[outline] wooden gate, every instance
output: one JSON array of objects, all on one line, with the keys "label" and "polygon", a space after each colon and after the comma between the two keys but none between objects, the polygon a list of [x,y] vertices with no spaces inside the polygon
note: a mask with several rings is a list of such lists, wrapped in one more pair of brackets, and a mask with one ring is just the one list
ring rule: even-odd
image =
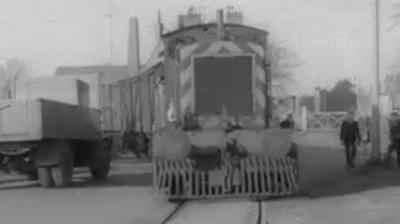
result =
[{"label": "wooden gate", "polygon": [[313,112],[307,114],[307,128],[310,129],[320,129],[329,130],[340,129],[341,124],[344,119],[346,118],[347,114],[347,112]]}]

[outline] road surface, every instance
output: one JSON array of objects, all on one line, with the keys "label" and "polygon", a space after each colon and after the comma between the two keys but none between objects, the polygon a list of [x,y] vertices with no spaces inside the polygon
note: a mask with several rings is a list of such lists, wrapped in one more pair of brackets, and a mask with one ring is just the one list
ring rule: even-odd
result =
[{"label": "road surface", "polygon": [[25,223],[34,224],[70,224],[74,223],[91,224],[131,224],[135,223],[142,224],[150,224],[157,223],[175,206],[153,197],[150,186],[151,182],[151,170],[149,164],[138,164],[132,165],[132,160],[114,162],[110,178],[103,182],[98,182],[91,180],[87,170],[78,170],[74,180],[74,187],[69,189],[41,189],[36,182],[16,180],[9,178],[4,178],[0,183],[0,223],[5,224],[21,224]]},{"label": "road surface", "polygon": [[[104,182],[93,181],[86,170],[77,170],[74,179],[74,187],[69,189],[41,189],[37,183],[19,178],[3,176],[0,180],[0,224],[6,224],[69,224],[73,223],[96,224],[159,224],[176,206],[153,196],[151,190],[151,166],[147,163],[139,163],[129,159],[114,161],[110,177]],[[322,136],[314,137],[309,134],[298,139],[300,144],[300,165],[301,171],[300,184],[303,191],[300,197],[262,202],[263,224],[311,223],[399,223],[400,217],[400,186],[399,170],[395,168],[387,170],[383,169],[375,171],[359,169],[349,173],[344,172],[344,154],[342,149],[332,141],[324,147],[320,146],[328,139],[334,138],[335,134],[331,132],[330,136]],[[242,199],[231,199],[220,201],[205,201],[191,203],[182,210],[182,214],[168,223],[188,223],[255,223],[257,212],[257,203]],[[365,158],[365,153],[360,153],[357,162],[360,166]]]}]

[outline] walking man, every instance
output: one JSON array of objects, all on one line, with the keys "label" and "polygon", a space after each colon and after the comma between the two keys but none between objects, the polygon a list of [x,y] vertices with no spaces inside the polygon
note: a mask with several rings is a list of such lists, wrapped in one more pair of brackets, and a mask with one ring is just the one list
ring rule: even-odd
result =
[{"label": "walking man", "polygon": [[346,170],[348,170],[355,167],[354,162],[354,160],[356,156],[356,146],[360,141],[361,140],[358,122],[354,120],[354,113],[352,112],[348,112],[347,118],[343,122],[341,126],[340,135],[340,139],[345,148],[346,164]]}]

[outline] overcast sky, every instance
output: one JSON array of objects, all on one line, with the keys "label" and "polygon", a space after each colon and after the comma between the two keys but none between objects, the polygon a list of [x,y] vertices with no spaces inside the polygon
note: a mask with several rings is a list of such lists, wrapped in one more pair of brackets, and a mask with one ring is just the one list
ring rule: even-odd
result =
[{"label": "overcast sky", "polygon": [[[207,19],[214,19],[216,9],[220,7],[224,8],[229,4],[243,11],[246,24],[269,30],[272,39],[287,47],[292,48],[304,63],[295,71],[296,79],[301,87],[311,89],[316,85],[329,85],[338,79],[355,76],[361,84],[367,85],[370,81],[374,71],[374,0],[234,0],[111,0],[113,16],[112,25],[114,55],[111,64],[125,64],[129,15],[136,15],[139,19],[142,62],[148,57],[155,43],[157,10],[161,9],[163,21],[170,30],[176,25],[178,13],[185,13],[189,6],[201,7]],[[0,0],[0,58],[18,56],[32,63],[34,75],[51,75],[58,65],[89,65],[110,63],[110,32],[106,16],[110,11],[109,0]],[[395,54],[400,46],[398,29],[387,31],[390,24],[388,19],[393,12],[392,5],[396,0],[384,0],[382,10],[382,75],[389,73],[395,60]]]}]

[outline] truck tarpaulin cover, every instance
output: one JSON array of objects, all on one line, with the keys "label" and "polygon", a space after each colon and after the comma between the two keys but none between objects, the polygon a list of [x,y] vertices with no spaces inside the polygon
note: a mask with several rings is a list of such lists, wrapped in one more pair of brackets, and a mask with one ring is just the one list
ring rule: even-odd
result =
[{"label": "truck tarpaulin cover", "polygon": [[225,107],[227,115],[233,115],[248,116],[252,115],[253,109],[252,82],[252,57],[248,56],[236,56],[234,57],[203,57],[195,58],[194,62],[195,86],[195,110],[197,115],[211,115],[221,111],[222,107]]}]

